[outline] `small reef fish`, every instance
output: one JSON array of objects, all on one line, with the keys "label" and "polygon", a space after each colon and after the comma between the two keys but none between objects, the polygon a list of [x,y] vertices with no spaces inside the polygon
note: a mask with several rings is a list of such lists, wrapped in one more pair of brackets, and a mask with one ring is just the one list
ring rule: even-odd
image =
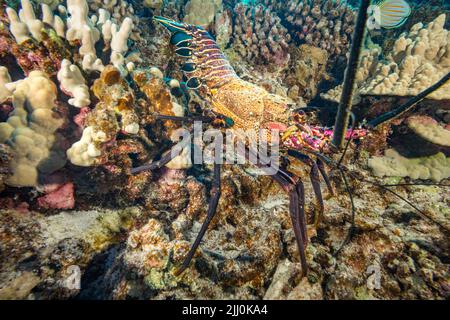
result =
[{"label": "small reef fish", "polygon": [[369,17],[367,21],[367,25],[369,30],[380,29],[380,28],[391,29],[397,28],[403,25],[406,21],[411,13],[411,8],[409,4],[404,0],[383,0],[369,7],[368,10]]}]

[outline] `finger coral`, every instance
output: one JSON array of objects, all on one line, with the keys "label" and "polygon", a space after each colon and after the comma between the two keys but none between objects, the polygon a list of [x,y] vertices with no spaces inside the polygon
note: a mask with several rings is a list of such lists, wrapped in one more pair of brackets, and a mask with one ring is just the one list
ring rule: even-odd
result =
[{"label": "finger coral", "polygon": [[257,6],[250,6],[240,3],[234,8],[235,18],[232,47],[241,57],[255,65],[266,68],[268,66],[272,68],[281,69],[285,68],[289,62],[290,58],[289,49],[289,44],[291,37],[288,33],[286,28],[281,25],[281,20],[275,13],[261,5]]},{"label": "finger coral", "polygon": [[68,95],[72,97],[68,102],[73,106],[80,108],[89,106],[90,102],[89,89],[86,84],[86,81],[81,73],[80,69],[76,65],[72,64],[69,60],[65,59],[62,62],[60,71],[59,71],[57,76],[61,86],[61,90]]},{"label": "finger coral", "polygon": [[67,152],[68,159],[74,164],[80,166],[90,166],[101,163],[101,158],[108,143],[114,143],[117,133],[122,130],[125,134],[137,134],[139,130],[139,120],[137,115],[134,110],[134,94],[126,82],[121,77],[119,70],[112,66],[107,66],[101,74],[100,78],[95,81],[93,87],[93,92],[100,101],[92,111],[87,116],[85,123],[85,128],[81,140],[75,143]]},{"label": "finger coral", "polygon": [[99,22],[101,20],[103,15],[107,12],[110,18],[111,22],[117,25],[121,25],[126,19],[132,19],[132,31],[130,35],[130,38],[135,41],[142,41],[141,32],[138,26],[139,24],[139,18],[135,15],[135,10],[131,2],[132,1],[120,0],[88,0],[88,3],[91,13],[96,14],[96,18]]}]

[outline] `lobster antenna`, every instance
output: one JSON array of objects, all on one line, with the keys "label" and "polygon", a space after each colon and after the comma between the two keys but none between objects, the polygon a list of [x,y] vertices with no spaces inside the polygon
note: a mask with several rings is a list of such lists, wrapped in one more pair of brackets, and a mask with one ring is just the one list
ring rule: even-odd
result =
[{"label": "lobster antenna", "polygon": [[[387,186],[378,183],[370,180],[367,180],[363,178],[359,178],[354,175],[350,172],[349,171],[349,175],[354,179],[359,181],[368,183],[374,186],[384,190],[394,195],[405,202],[406,203],[414,209],[423,217],[433,223],[434,223],[440,227],[448,232],[450,231],[448,227],[442,224],[441,222],[437,221],[431,217],[422,210],[420,209],[410,201],[404,197],[392,190]],[[446,185],[442,185],[440,186],[444,186]]]},{"label": "lobster antenna", "polygon": [[405,113],[410,110],[418,103],[422,101],[430,94],[434,92],[446,84],[449,79],[450,81],[450,71],[440,80],[435,84],[417,95],[409,100],[401,106],[374,119],[367,123],[366,128],[374,128],[381,124],[391,120]]},{"label": "lobster antenna", "polygon": [[339,150],[343,147],[347,130],[352,106],[353,95],[355,90],[355,85],[356,71],[358,64],[365,34],[365,30],[368,14],[368,10],[371,0],[361,0],[358,13],[355,29],[352,40],[352,42],[348,64],[345,73],[343,87],[341,98],[338,108],[338,112],[336,117],[335,128],[332,141],[332,145]]},{"label": "lobster antenna", "polygon": [[353,135],[356,125],[356,119],[354,113],[350,113],[351,118],[352,122],[352,125],[349,139],[348,139],[343,152],[338,162],[337,166],[340,167],[342,163],[350,145],[353,140]]},{"label": "lobster antenna", "polygon": [[446,187],[450,187],[450,185],[437,183],[400,183],[398,184],[387,184],[382,186],[386,187],[390,187],[405,186],[431,186]]},{"label": "lobster antenna", "polygon": [[346,237],[342,243],[333,255],[336,257],[340,253],[344,246],[350,242],[356,229],[355,219],[356,215],[356,207],[355,207],[353,194],[351,190],[343,169],[339,166],[338,165],[338,169],[343,179],[345,187],[350,199],[352,211],[351,224]]}]

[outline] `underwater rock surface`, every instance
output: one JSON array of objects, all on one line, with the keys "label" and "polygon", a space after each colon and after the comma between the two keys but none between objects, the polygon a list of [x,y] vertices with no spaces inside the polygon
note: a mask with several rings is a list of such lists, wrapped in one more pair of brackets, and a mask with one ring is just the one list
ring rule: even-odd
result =
[{"label": "underwater rock surface", "polygon": [[[358,90],[353,101],[357,127],[346,135],[352,139],[340,166],[340,153],[333,153],[330,143],[357,11],[353,1],[309,0],[278,1],[194,0],[66,0],[0,0],[0,299],[306,299],[450,299],[450,197],[450,104],[448,83],[412,109],[389,122],[372,129],[360,125],[398,107],[433,84],[450,71],[449,8],[410,0],[413,11],[401,27],[368,32],[356,76]],[[169,161],[163,162],[183,134],[195,129],[192,119],[203,120],[202,129],[214,129],[224,134],[231,126],[280,128],[282,179],[293,180],[299,196],[299,180],[304,182],[305,204],[295,204],[306,211],[305,259],[310,271],[305,277],[292,220],[292,185],[282,187],[254,165],[222,165],[220,196],[215,215],[191,263],[181,276],[177,273],[207,218],[208,204],[217,191],[213,164],[193,162],[188,145]],[[313,165],[318,160],[330,160],[325,168],[335,194],[331,194],[325,180],[313,185],[320,168]],[[203,29],[175,24],[175,36],[163,28],[169,23],[156,15],[199,26]],[[311,155],[312,159],[291,156],[288,149]],[[136,170],[149,165],[165,162],[154,170]],[[321,204],[319,194],[323,199],[323,216],[320,220]],[[351,225],[353,209],[355,225]]]}]

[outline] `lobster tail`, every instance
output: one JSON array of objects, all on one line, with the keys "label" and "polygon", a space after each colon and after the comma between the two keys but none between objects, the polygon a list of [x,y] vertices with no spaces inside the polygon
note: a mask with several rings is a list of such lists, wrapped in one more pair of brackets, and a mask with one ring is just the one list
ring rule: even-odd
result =
[{"label": "lobster tail", "polygon": [[201,27],[178,22],[162,17],[154,17],[154,20],[162,24],[172,34],[170,43],[176,47],[175,52],[178,55],[188,60],[181,65],[181,69],[187,79],[186,84],[189,89],[196,89],[205,86],[210,89],[219,88],[230,80],[238,78],[234,70],[216,43],[214,39],[205,29]]}]

